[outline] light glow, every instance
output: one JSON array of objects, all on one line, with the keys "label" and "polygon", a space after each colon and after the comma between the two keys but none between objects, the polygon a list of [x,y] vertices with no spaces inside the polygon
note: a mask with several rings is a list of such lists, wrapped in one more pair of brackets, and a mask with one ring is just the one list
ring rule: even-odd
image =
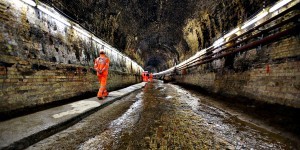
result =
[{"label": "light glow", "polygon": [[291,1],[293,0],[282,0],[282,1],[276,4],[268,10],[270,11],[268,12],[273,12],[285,5]]},{"label": "light glow", "polygon": [[[252,20],[249,20],[246,22],[244,24],[241,28],[239,27],[236,28],[219,39],[214,42],[213,45],[208,48],[202,50],[196,53],[195,55],[184,61],[175,66],[164,71],[158,72],[160,73],[156,73],[153,75],[161,75],[165,74],[170,73],[171,70],[175,68],[174,67],[181,67],[183,66],[194,58],[200,57],[202,55],[206,53],[206,51],[219,46],[223,43],[225,38],[229,37],[234,34],[240,31],[240,30],[240,29],[244,29],[251,25],[255,23],[269,14],[277,10],[291,2],[293,0],[281,0],[281,1],[272,6],[268,11],[264,10],[259,13],[256,17],[252,18]],[[296,4],[300,1],[298,0],[295,1],[295,5]],[[278,14],[280,13],[282,13],[278,11],[274,13]],[[214,52],[215,54],[217,50],[218,52],[218,49],[214,50]],[[292,7],[288,5],[287,7]],[[291,5],[294,4],[294,3],[291,3]],[[243,31],[241,31],[241,32],[245,32]]]},{"label": "light glow", "polygon": [[232,35],[239,31],[239,27],[237,28],[236,28],[224,36],[224,38],[230,37]]},{"label": "light glow", "polygon": [[199,57],[206,53],[206,49],[202,49],[204,50],[200,50],[198,53],[197,51],[197,55],[196,53],[197,57]]},{"label": "light glow", "polygon": [[103,44],[103,40],[102,42],[99,38],[93,36],[92,39],[98,43],[101,44]]},{"label": "light glow", "polygon": [[[132,72],[130,73],[137,72],[141,72],[145,70],[137,63],[127,56],[123,54],[113,47],[83,28],[79,25],[71,21],[70,21],[62,15],[60,14],[51,7],[46,5],[42,3],[38,3],[41,5],[37,5],[34,0],[21,0],[16,4],[22,5],[19,7],[26,6],[32,6],[38,9],[40,13],[46,17],[48,19],[52,20],[56,22],[60,25],[64,27],[68,27],[68,29],[73,28],[77,33],[92,39],[86,39],[88,40],[92,40],[96,42],[98,46],[104,46],[105,51],[109,54],[110,54],[112,61],[119,63],[125,61],[127,70],[127,72]],[[132,68],[132,71],[129,69]],[[64,115],[65,114],[61,114],[59,115]],[[58,116],[55,117],[60,117],[58,114]]]},{"label": "light glow", "polygon": [[32,0],[22,0],[23,2],[31,6],[35,7],[36,5],[36,3]]},{"label": "light glow", "polygon": [[213,46],[216,47],[220,46],[222,43],[223,45],[224,39],[223,37],[217,40],[213,43]]},{"label": "light glow", "polygon": [[265,12],[257,16],[252,20],[246,23],[242,26],[242,29],[244,29],[249,26],[258,21],[267,15],[268,15],[268,12]]},{"label": "light glow", "polygon": [[79,28],[75,26],[73,26],[74,29],[84,35],[90,38],[91,36],[89,33],[84,30]]},{"label": "light glow", "polygon": [[46,8],[45,8],[41,6],[37,6],[38,9],[50,16],[62,23],[68,26],[71,26],[71,24],[62,18],[53,13]]}]

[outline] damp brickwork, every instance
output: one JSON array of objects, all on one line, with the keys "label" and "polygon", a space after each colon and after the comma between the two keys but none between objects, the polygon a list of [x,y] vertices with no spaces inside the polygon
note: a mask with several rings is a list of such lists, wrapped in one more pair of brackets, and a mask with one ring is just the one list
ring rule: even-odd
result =
[{"label": "damp brickwork", "polygon": [[[96,95],[99,85],[93,66],[94,60],[98,55],[98,50],[102,45],[94,41],[72,28],[35,8],[21,2],[13,1],[0,1],[0,113],[43,105],[57,101],[64,100],[84,94],[90,94],[91,97]],[[107,55],[111,60],[108,81],[108,90],[112,90],[140,82],[139,72],[133,68],[133,64],[128,61],[122,56],[114,55],[109,47],[104,47],[106,52],[111,52]],[[53,10],[48,8],[50,12],[57,13]]]},{"label": "damp brickwork", "polygon": [[229,96],[240,97],[244,97],[269,103],[274,103],[293,107],[300,108],[300,60],[299,62],[300,54],[300,39],[299,34],[281,38],[275,42],[255,48],[245,52],[236,54],[234,58],[233,68],[228,68],[225,64],[225,58],[213,61],[213,62],[188,69],[185,74],[182,74],[175,76],[176,82],[198,86],[205,90],[215,93]]}]

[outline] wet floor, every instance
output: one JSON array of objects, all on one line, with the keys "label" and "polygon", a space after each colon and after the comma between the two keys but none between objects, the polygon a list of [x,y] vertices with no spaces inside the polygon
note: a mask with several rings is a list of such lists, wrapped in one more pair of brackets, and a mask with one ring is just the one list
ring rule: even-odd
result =
[{"label": "wet floor", "polygon": [[271,132],[246,121],[242,121],[234,115],[215,106],[207,103],[207,98],[184,89],[177,85],[167,84],[158,81],[153,83],[148,83],[143,90],[135,93],[88,117],[79,123],[62,132],[52,136],[28,148],[31,149],[83,149],[81,150],[92,149],[297,149],[295,144],[286,138]]}]

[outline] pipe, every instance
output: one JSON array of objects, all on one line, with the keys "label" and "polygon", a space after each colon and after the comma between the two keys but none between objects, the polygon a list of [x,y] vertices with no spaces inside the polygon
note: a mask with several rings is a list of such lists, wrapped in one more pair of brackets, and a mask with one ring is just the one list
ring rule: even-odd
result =
[{"label": "pipe", "polygon": [[286,30],[272,35],[264,38],[260,40],[250,43],[244,46],[234,50],[231,52],[225,53],[219,56],[206,60],[199,62],[191,66],[188,66],[184,69],[187,69],[193,67],[197,65],[199,65],[210,62],[214,60],[222,58],[229,55],[244,51],[252,48],[262,44],[266,44],[266,43],[270,42],[279,38],[287,35],[294,32],[295,30],[299,32],[300,25],[299,24]]},{"label": "pipe", "polygon": [[[297,21],[298,17],[299,19],[300,14],[299,13],[295,15],[294,16],[283,21],[269,28],[262,31],[247,38],[230,46],[223,49],[218,52],[219,53],[220,53],[229,49],[240,44],[257,37],[265,33],[280,27],[288,23],[289,22],[293,21]],[[197,60],[198,62],[199,58],[197,58],[192,60],[186,64],[177,68],[181,69],[185,69],[183,68],[190,66],[188,65],[194,64]],[[208,55],[201,59],[208,59],[214,56],[215,55],[217,54],[215,53]]]},{"label": "pipe", "polygon": [[[217,47],[208,49],[206,53],[199,56],[200,57],[206,55],[206,54],[215,50],[218,48],[223,46],[229,43],[236,41],[237,39],[242,37],[250,33],[271,22],[288,13],[294,9],[298,7],[299,7],[300,4],[298,3],[293,6],[287,9],[283,12],[269,19],[255,27],[228,41],[224,43]],[[185,64],[178,67],[180,69],[185,67],[191,64],[192,64],[200,58],[196,58],[194,59],[193,59],[189,62]],[[224,51],[243,42],[245,42],[246,39],[242,41],[233,45],[232,45],[220,51]],[[276,25],[275,25],[263,31],[263,32],[267,32],[271,30],[272,28],[276,28]],[[247,38],[248,40],[252,38],[257,37],[260,35],[258,34],[254,34],[256,35],[252,35],[251,38]],[[294,19],[300,15],[298,13],[297,15],[291,18],[290,19],[290,20]],[[207,56],[205,57],[208,58],[214,55],[215,54],[212,54]],[[279,22],[278,27],[281,25],[286,24],[284,23],[280,23]],[[289,19],[288,19],[283,22],[288,22]]]},{"label": "pipe", "polygon": [[[297,7],[299,7],[300,3],[297,3],[297,4],[289,8],[283,12],[273,17],[253,28],[232,39],[226,42],[219,46],[220,47],[225,45],[231,42],[233,42],[239,38],[246,35],[247,34],[254,31],[267,24],[284,15],[288,13]],[[208,52],[212,51],[218,48],[215,48],[209,51]]]}]

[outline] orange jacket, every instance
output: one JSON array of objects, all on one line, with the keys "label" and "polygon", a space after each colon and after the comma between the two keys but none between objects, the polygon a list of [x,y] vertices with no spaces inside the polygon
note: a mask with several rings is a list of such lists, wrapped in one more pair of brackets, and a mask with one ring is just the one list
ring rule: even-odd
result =
[{"label": "orange jacket", "polygon": [[151,72],[149,78],[152,79],[153,79],[153,74]]},{"label": "orange jacket", "polygon": [[94,68],[97,72],[97,76],[104,75],[108,75],[109,63],[110,61],[108,57],[104,54],[100,54],[100,57],[99,57],[95,59]]}]

